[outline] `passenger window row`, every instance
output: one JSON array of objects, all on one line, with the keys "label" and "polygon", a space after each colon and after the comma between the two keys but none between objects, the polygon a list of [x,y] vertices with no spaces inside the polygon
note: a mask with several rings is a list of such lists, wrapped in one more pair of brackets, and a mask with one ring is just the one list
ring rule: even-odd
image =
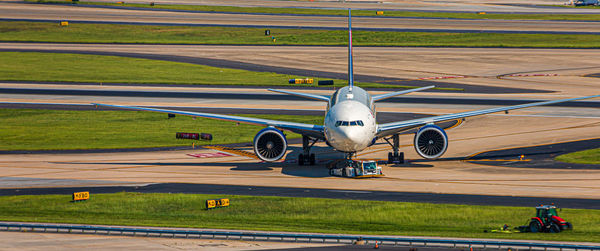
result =
[{"label": "passenger window row", "polygon": [[336,121],[335,125],[336,127],[343,126],[364,126],[364,124],[362,120],[359,120],[355,121]]}]

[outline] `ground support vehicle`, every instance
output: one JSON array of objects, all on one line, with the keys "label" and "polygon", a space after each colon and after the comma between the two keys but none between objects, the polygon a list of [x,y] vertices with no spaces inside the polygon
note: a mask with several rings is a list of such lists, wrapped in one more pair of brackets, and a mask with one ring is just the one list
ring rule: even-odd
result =
[{"label": "ground support vehicle", "polygon": [[338,160],[333,162],[328,165],[330,175],[335,176],[354,178],[362,178],[383,176],[382,170],[380,166],[378,166],[376,161],[363,161],[343,159],[344,160]]},{"label": "ground support vehicle", "polygon": [[599,1],[597,0],[578,0],[574,2],[575,7],[576,6],[595,6],[599,5]]},{"label": "ground support vehicle", "polygon": [[556,206],[552,205],[541,205],[536,208],[536,216],[531,218],[530,222],[528,227],[524,226],[519,227],[520,230],[524,232],[544,232],[557,233],[566,230],[572,230],[572,224],[559,217],[557,213]]}]

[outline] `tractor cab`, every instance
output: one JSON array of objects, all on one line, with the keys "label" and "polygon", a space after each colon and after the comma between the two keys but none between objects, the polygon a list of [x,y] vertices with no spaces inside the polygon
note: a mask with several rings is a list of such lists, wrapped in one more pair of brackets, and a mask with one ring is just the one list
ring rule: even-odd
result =
[{"label": "tractor cab", "polygon": [[536,217],[542,219],[546,225],[547,224],[549,223],[548,220],[553,218],[551,217],[553,216],[558,216],[558,215],[556,211],[556,206],[552,205],[548,206],[549,205],[543,205],[536,207]]}]

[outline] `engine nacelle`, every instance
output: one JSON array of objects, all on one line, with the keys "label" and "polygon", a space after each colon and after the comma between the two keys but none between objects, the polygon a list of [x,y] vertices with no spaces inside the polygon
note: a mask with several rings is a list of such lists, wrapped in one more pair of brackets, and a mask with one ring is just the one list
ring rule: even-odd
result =
[{"label": "engine nacelle", "polygon": [[279,130],[275,128],[271,127],[267,127],[258,132],[254,139],[254,151],[257,156],[262,160],[270,162],[279,160],[285,155],[287,148],[287,140],[284,134]]},{"label": "engine nacelle", "polygon": [[444,154],[447,149],[448,143],[448,137],[443,129],[435,125],[427,125],[420,128],[415,135],[414,142],[415,149],[420,156],[427,159],[434,159],[438,158]]}]

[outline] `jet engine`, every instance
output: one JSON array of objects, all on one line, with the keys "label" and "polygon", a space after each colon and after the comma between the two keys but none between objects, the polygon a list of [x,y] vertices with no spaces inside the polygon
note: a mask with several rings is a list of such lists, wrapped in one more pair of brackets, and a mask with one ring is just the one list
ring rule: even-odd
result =
[{"label": "jet engine", "polygon": [[432,124],[421,127],[415,135],[414,142],[415,149],[420,156],[427,159],[435,159],[443,155],[447,149],[448,143],[448,138],[444,130],[437,126]]},{"label": "jet engine", "polygon": [[270,162],[279,160],[283,157],[287,149],[287,141],[285,135],[279,130],[275,128],[271,127],[267,127],[258,132],[254,139],[254,151],[257,156],[262,160]]}]

